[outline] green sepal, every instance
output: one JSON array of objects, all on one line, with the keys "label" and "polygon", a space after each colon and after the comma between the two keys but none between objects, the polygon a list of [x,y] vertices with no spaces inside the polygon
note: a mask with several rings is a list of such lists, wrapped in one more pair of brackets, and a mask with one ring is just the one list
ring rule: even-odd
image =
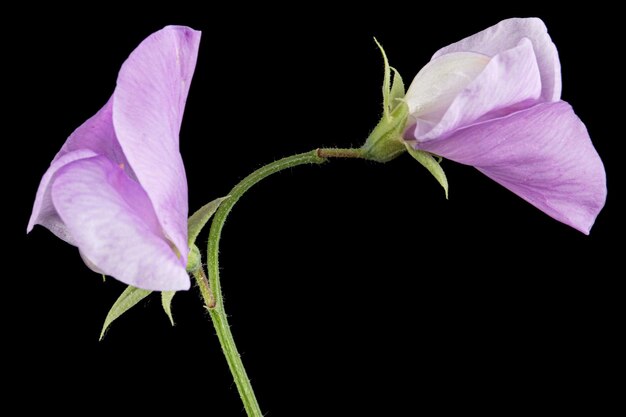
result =
[{"label": "green sepal", "polygon": [[379,162],[387,162],[395,158],[406,151],[405,143],[402,137],[408,118],[408,107],[405,103],[400,101],[391,113],[389,118],[383,117],[371,133],[362,148],[365,158]]},{"label": "green sepal", "polygon": [[[402,137],[408,118],[408,106],[403,100],[405,93],[405,89],[403,81],[397,70],[389,66],[388,60],[385,52],[380,43],[375,39],[383,57],[384,64],[383,93],[383,115],[380,121],[371,133],[362,148],[364,155],[367,159],[374,160],[378,162],[386,162],[395,158],[406,151]],[[393,81],[391,74],[393,69]]]},{"label": "green sepal", "polygon": [[193,273],[197,271],[202,265],[201,255],[199,249],[193,242],[190,246],[190,251],[188,255],[188,259],[186,269],[187,273]]},{"label": "green sepal", "polygon": [[199,234],[208,221],[217,210],[222,202],[230,196],[228,196],[216,199],[208,203],[195,212],[188,220],[188,243],[190,247],[194,244]]},{"label": "green sepal", "polygon": [[444,189],[446,199],[448,199],[448,183],[447,178],[440,164],[441,160],[439,156],[439,163],[433,155],[427,152],[413,149],[410,145],[407,144],[406,147],[410,155],[429,171]]},{"label": "green sepal", "polygon": [[170,320],[170,321],[173,327],[174,325],[174,321],[171,310],[171,303],[173,298],[176,293],[176,291],[163,291],[162,293],[161,291],[162,305],[163,309]]},{"label": "green sepal", "polygon": [[403,100],[406,94],[403,80],[400,74],[395,68],[391,67],[391,69],[393,72],[393,81],[389,95],[388,105],[391,111],[392,111],[401,104],[403,103]]},{"label": "green sepal", "polygon": [[111,324],[115,320],[146,297],[153,291],[136,288],[137,287],[128,286],[124,292],[119,297],[113,305],[106,317],[100,336],[99,340],[102,340],[106,331]]},{"label": "green sepal", "polygon": [[379,49],[382,55],[384,63],[384,73],[382,90],[383,98],[383,103],[384,117],[389,118],[391,109],[390,97],[391,87],[391,73],[390,68],[386,54],[382,46],[375,37],[374,40]]}]

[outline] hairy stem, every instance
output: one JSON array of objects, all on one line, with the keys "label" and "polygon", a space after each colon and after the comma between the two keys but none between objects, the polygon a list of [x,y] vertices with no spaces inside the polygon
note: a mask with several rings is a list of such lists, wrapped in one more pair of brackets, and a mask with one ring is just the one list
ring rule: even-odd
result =
[{"label": "hairy stem", "polygon": [[233,188],[229,194],[229,198],[222,202],[214,217],[209,234],[207,257],[208,282],[203,272],[194,274],[200,288],[203,299],[208,309],[225,356],[247,413],[249,417],[263,417],[250,382],[235,344],[224,307],[220,279],[218,258],[220,237],[227,217],[238,200],[254,185],[268,176],[288,168],[308,164],[321,164],[329,158],[363,158],[362,152],[358,149],[344,149],[324,148],[284,158],[264,166],[249,175]]}]

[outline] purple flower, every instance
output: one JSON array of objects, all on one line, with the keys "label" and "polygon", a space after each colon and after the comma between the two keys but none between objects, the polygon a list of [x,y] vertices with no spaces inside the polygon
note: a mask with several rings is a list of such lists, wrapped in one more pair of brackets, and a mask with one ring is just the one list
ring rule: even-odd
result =
[{"label": "purple flower", "polygon": [[43,225],[60,238],[77,247],[86,264],[96,271],[112,276],[128,285],[151,290],[181,290],[190,288],[190,281],[185,269],[189,250],[187,239],[187,185],[184,167],[179,150],[179,133],[186,100],[197,57],[200,33],[186,27],[169,26],[151,35],[140,44],[121,67],[113,95],[102,109],[72,133],[52,162],[40,183],[27,231],[31,231],[35,224]]},{"label": "purple flower", "polygon": [[560,64],[556,47],[552,42],[542,21],[536,18],[505,20],[492,27],[437,51],[430,62],[416,75],[405,97],[410,115],[404,138],[415,148],[472,166],[554,218],[587,234],[606,199],[606,181],[604,167],[590,140],[587,130],[569,104],[560,100],[561,88]]}]

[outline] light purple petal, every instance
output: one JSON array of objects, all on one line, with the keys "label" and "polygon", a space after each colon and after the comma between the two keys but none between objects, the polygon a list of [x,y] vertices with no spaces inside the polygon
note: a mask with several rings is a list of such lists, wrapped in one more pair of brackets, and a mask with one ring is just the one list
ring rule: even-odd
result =
[{"label": "light purple petal", "polygon": [[560,99],[561,91],[561,68],[557,50],[547,32],[547,28],[540,18],[513,18],[501,21],[497,24],[478,33],[443,48],[434,54],[433,59],[445,54],[453,52],[474,52],[493,56],[517,45],[521,39],[526,38],[530,39],[533,45],[541,77],[542,87],[541,97],[548,101],[556,101]]},{"label": "light purple petal", "polygon": [[186,265],[188,252],[187,239],[187,221],[188,209],[186,176],[179,150],[179,133],[185,104],[197,57],[200,33],[185,27],[170,26],[148,37],[129,57],[120,70],[114,95],[112,113],[114,129],[122,149],[139,182],[146,192],[153,205],[163,231],[179,250],[181,254],[180,264]]},{"label": "light purple petal", "polygon": [[51,230],[55,235],[69,243],[75,245],[67,230],[56,213],[50,195],[50,188],[56,172],[65,165],[78,159],[87,158],[97,155],[104,155],[116,163],[125,165],[130,176],[134,178],[134,174],[128,164],[115,135],[113,128],[111,113],[113,101],[109,100],[106,105],[74,131],[68,138],[62,148],[57,154],[42,179],[38,190],[30,220],[27,229],[27,234],[32,230],[35,224],[39,224]]},{"label": "light purple petal", "polygon": [[81,150],[90,150],[99,155],[105,156],[113,162],[117,164],[123,164],[133,179],[134,175],[118,141],[113,127],[112,114],[112,97],[97,113],[86,121],[70,135],[61,149],[57,154],[53,161],[55,161],[70,152]]},{"label": "light purple petal", "polygon": [[57,157],[43,176],[38,189],[34,204],[32,213],[27,228],[27,233],[30,233],[35,225],[39,224],[47,228],[64,241],[76,246],[75,242],[71,235],[58,215],[51,198],[51,185],[55,178],[57,171],[73,161],[92,157],[96,155],[92,150],[78,150],[71,152],[67,152],[62,155]]},{"label": "light purple petal", "polygon": [[190,281],[184,267],[166,240],[149,198],[140,185],[128,177],[123,168],[103,156],[96,156],[91,158],[78,160],[67,164],[57,172],[51,194],[53,203],[60,217],[74,239],[82,254],[99,270],[127,284],[144,289],[163,291],[184,290],[190,288]]},{"label": "light purple petal", "polygon": [[438,123],[434,126],[429,123],[422,124],[418,117],[412,136],[419,141],[426,141],[439,138],[460,127],[465,126],[485,117],[492,118],[494,113],[502,112],[509,113],[514,110],[532,105],[539,97],[541,93],[541,82],[532,45],[528,39],[522,39],[518,45],[494,56],[484,68],[455,98]]},{"label": "light purple petal", "polygon": [[606,197],[606,179],[603,164],[592,144],[586,129],[569,104],[563,101],[554,103],[543,103],[508,116],[480,123],[458,130],[448,137],[440,140],[414,144],[418,148],[461,163],[474,166],[486,175],[554,218],[587,234],[604,204]]}]

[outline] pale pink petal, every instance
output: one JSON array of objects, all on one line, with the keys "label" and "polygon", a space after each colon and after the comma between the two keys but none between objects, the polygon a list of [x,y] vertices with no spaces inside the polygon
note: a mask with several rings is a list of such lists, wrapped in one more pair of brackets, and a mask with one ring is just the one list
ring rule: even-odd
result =
[{"label": "pale pink petal", "polygon": [[492,58],[485,55],[468,52],[459,52],[447,54],[432,60],[420,70],[411,83],[407,91],[404,99],[408,107],[413,122],[419,121],[421,130],[426,130],[426,126],[434,126],[439,122],[456,97],[483,71]]},{"label": "pale pink petal", "polygon": [[603,164],[592,144],[586,128],[567,103],[561,102],[543,103],[507,116],[475,124],[458,130],[446,138],[422,143],[416,142],[415,147],[461,163],[474,166],[486,175],[518,195],[550,216],[587,234],[604,204],[606,197],[606,179]]},{"label": "pale pink petal", "polygon": [[532,46],[528,39],[522,39],[518,45],[494,56],[483,69],[454,99],[439,121],[433,126],[431,120],[426,123],[422,123],[418,116],[410,136],[418,141],[423,142],[439,138],[461,127],[475,122],[482,118],[493,118],[495,113],[502,112],[507,113],[533,104],[539,97],[541,93],[541,81]]},{"label": "pale pink petal", "polygon": [[524,37],[531,40],[537,60],[539,70],[541,75],[542,91],[541,96],[544,100],[555,101],[560,100],[561,90],[561,68],[557,50],[548,33],[545,25],[540,18],[513,18],[504,20],[493,26],[441,49],[434,54],[433,59],[451,52],[474,52],[494,56],[517,45]]},{"label": "pale pink petal", "polygon": [[113,98],[112,116],[114,129],[121,147],[137,178],[153,205],[160,224],[168,239],[172,241],[181,253],[180,264],[186,265],[188,251],[187,240],[187,221],[188,209],[186,176],[179,150],[179,134],[185,103],[196,62],[200,33],[189,28],[170,26],[148,37],[129,57],[120,70]]},{"label": "pale pink petal", "polygon": [[128,177],[123,168],[100,155],[90,158],[78,160],[67,164],[57,172],[52,187],[52,200],[59,215],[83,255],[93,264],[94,268],[129,285],[150,290],[166,291],[189,289],[190,280],[173,249],[165,238],[149,198],[140,185]]}]

